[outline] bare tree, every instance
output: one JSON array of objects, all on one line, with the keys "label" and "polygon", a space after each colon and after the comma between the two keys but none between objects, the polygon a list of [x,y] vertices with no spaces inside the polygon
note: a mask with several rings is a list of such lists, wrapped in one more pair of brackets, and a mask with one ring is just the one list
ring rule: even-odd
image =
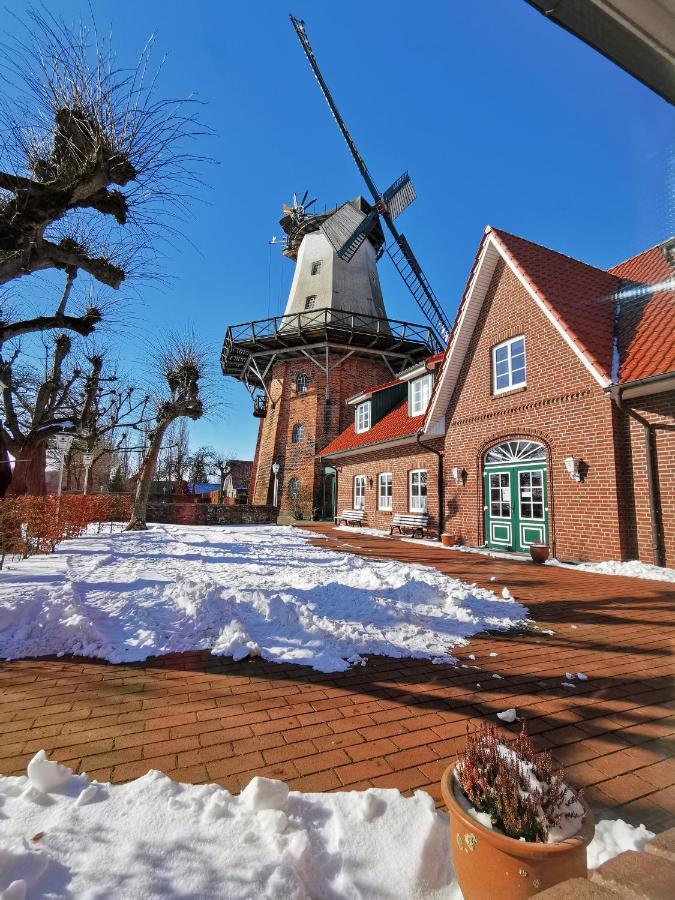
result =
[{"label": "bare tree", "polygon": [[[151,65],[152,41],[147,44],[133,69],[120,68],[112,48],[98,37],[95,26],[71,28],[45,10],[28,12],[22,38],[0,45],[0,72],[8,89],[0,100],[0,285],[16,282],[24,276],[46,270],[63,270],[67,279],[60,301],[45,312],[15,315],[0,302],[0,350],[28,335],[51,330],[89,336],[102,319],[102,304],[94,301],[75,311],[66,309],[78,272],[85,272],[96,282],[116,291],[128,275],[153,275],[157,236],[175,233],[174,221],[185,209],[198,158],[187,150],[191,139],[206,132],[194,117],[194,103],[157,97],[157,71]],[[0,433],[0,496],[12,478],[8,450],[21,443],[15,407],[20,404],[12,379],[2,392],[7,428]],[[46,444],[41,439],[36,450],[14,467],[20,482],[15,494],[37,479],[38,489]],[[48,377],[52,388],[60,376],[67,338],[60,334],[54,349],[54,372]],[[14,345],[1,364],[13,361]]]},{"label": "bare tree", "polygon": [[[129,71],[118,66],[113,49],[100,40],[94,26],[74,29],[46,11],[30,11],[25,22],[25,38],[0,46],[0,65],[5,79],[13,88],[0,105],[0,127],[3,133],[0,162],[0,284],[45,269],[82,270],[110,288],[118,289],[135,254],[148,249],[148,238],[165,215],[167,204],[179,209],[185,201],[185,184],[191,180],[196,157],[186,151],[186,140],[205,131],[197,122],[189,102],[156,98],[156,73],[151,66],[152,41],[146,45],[136,66]],[[133,246],[114,252],[115,233],[102,225],[133,226]],[[63,328],[63,322],[56,322],[49,327]]]},{"label": "bare tree", "polygon": [[218,504],[222,504],[224,499],[224,490],[225,482],[231,468],[231,455],[219,452],[211,448],[209,454],[209,471],[219,478]]},{"label": "bare tree", "polygon": [[204,409],[200,388],[200,381],[204,376],[206,368],[206,355],[198,348],[193,338],[173,340],[160,358],[164,387],[154,400],[155,412],[153,425],[148,433],[149,441],[138,476],[133,512],[126,530],[145,530],[149,495],[163,440],[170,425],[181,418],[196,420],[202,417]]}]

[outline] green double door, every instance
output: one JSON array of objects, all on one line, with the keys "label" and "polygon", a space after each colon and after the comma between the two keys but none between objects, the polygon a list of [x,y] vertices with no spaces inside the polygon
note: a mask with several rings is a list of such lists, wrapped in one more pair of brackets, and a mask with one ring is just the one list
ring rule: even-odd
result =
[{"label": "green double door", "polygon": [[498,464],[486,465],[484,476],[485,543],[492,548],[526,553],[532,543],[548,543],[548,511],[546,477],[546,466],[525,462],[519,464]]}]

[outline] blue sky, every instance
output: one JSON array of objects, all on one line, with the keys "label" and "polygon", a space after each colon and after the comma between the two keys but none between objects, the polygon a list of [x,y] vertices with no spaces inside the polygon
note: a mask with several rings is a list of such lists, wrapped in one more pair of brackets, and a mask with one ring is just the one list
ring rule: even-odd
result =
[{"label": "blue sky", "polygon": [[[482,232],[488,222],[604,268],[666,238],[674,229],[675,169],[672,108],[638,82],[519,0],[450,0],[412,4],[398,0],[367,4],[345,0],[340,3],[293,1],[290,11],[304,20],[320,65],[361,152],[381,190],[408,168],[419,197],[399,220],[447,313],[453,318]],[[119,356],[129,369],[142,364],[148,341],[160,330],[191,323],[217,353],[227,325],[282,312],[293,266],[266,242],[278,229],[281,204],[306,188],[328,207],[364,192],[364,186],[322,98],[289,21],[289,2],[202,2],[90,0],[100,30],[110,28],[121,60],[132,63],[150,33],[168,58],[158,90],[169,97],[195,93],[204,104],[202,119],[218,133],[199,148],[218,162],[206,172],[207,183],[184,228],[185,238],[162,264],[171,281],[165,286],[144,286],[133,295],[134,328],[124,333]],[[193,446],[208,443],[241,457],[253,457],[257,425],[244,387],[232,381],[221,385],[226,407],[191,428]],[[394,269],[383,259],[379,269],[389,316],[416,321],[422,319]],[[49,9],[69,21],[89,14],[85,0],[52,0]],[[15,2],[11,8],[18,13],[29,5]]]}]

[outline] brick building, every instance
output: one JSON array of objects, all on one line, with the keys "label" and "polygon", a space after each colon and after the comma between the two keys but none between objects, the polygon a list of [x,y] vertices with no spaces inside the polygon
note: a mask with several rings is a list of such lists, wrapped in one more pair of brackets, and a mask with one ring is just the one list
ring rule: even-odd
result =
[{"label": "brick building", "polygon": [[426,509],[433,525],[456,535],[465,543],[524,553],[532,543],[548,543],[558,558],[571,560],[630,559],[675,566],[675,309],[673,240],[604,271],[502,231],[487,228],[481,242],[442,363],[435,357],[400,374],[396,388],[386,383],[348,399],[355,421],[323,450],[321,458],[338,470],[338,507],[364,506],[368,526],[385,527],[393,514]]}]

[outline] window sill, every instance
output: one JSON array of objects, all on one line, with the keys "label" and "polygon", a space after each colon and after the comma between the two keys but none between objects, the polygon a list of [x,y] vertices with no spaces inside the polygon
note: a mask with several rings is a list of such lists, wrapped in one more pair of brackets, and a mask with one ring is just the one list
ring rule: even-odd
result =
[{"label": "window sill", "polygon": [[492,395],[493,399],[507,395],[519,393],[523,392],[527,389],[527,385],[518,385],[518,386],[510,388],[505,389],[500,391],[493,391]]}]

